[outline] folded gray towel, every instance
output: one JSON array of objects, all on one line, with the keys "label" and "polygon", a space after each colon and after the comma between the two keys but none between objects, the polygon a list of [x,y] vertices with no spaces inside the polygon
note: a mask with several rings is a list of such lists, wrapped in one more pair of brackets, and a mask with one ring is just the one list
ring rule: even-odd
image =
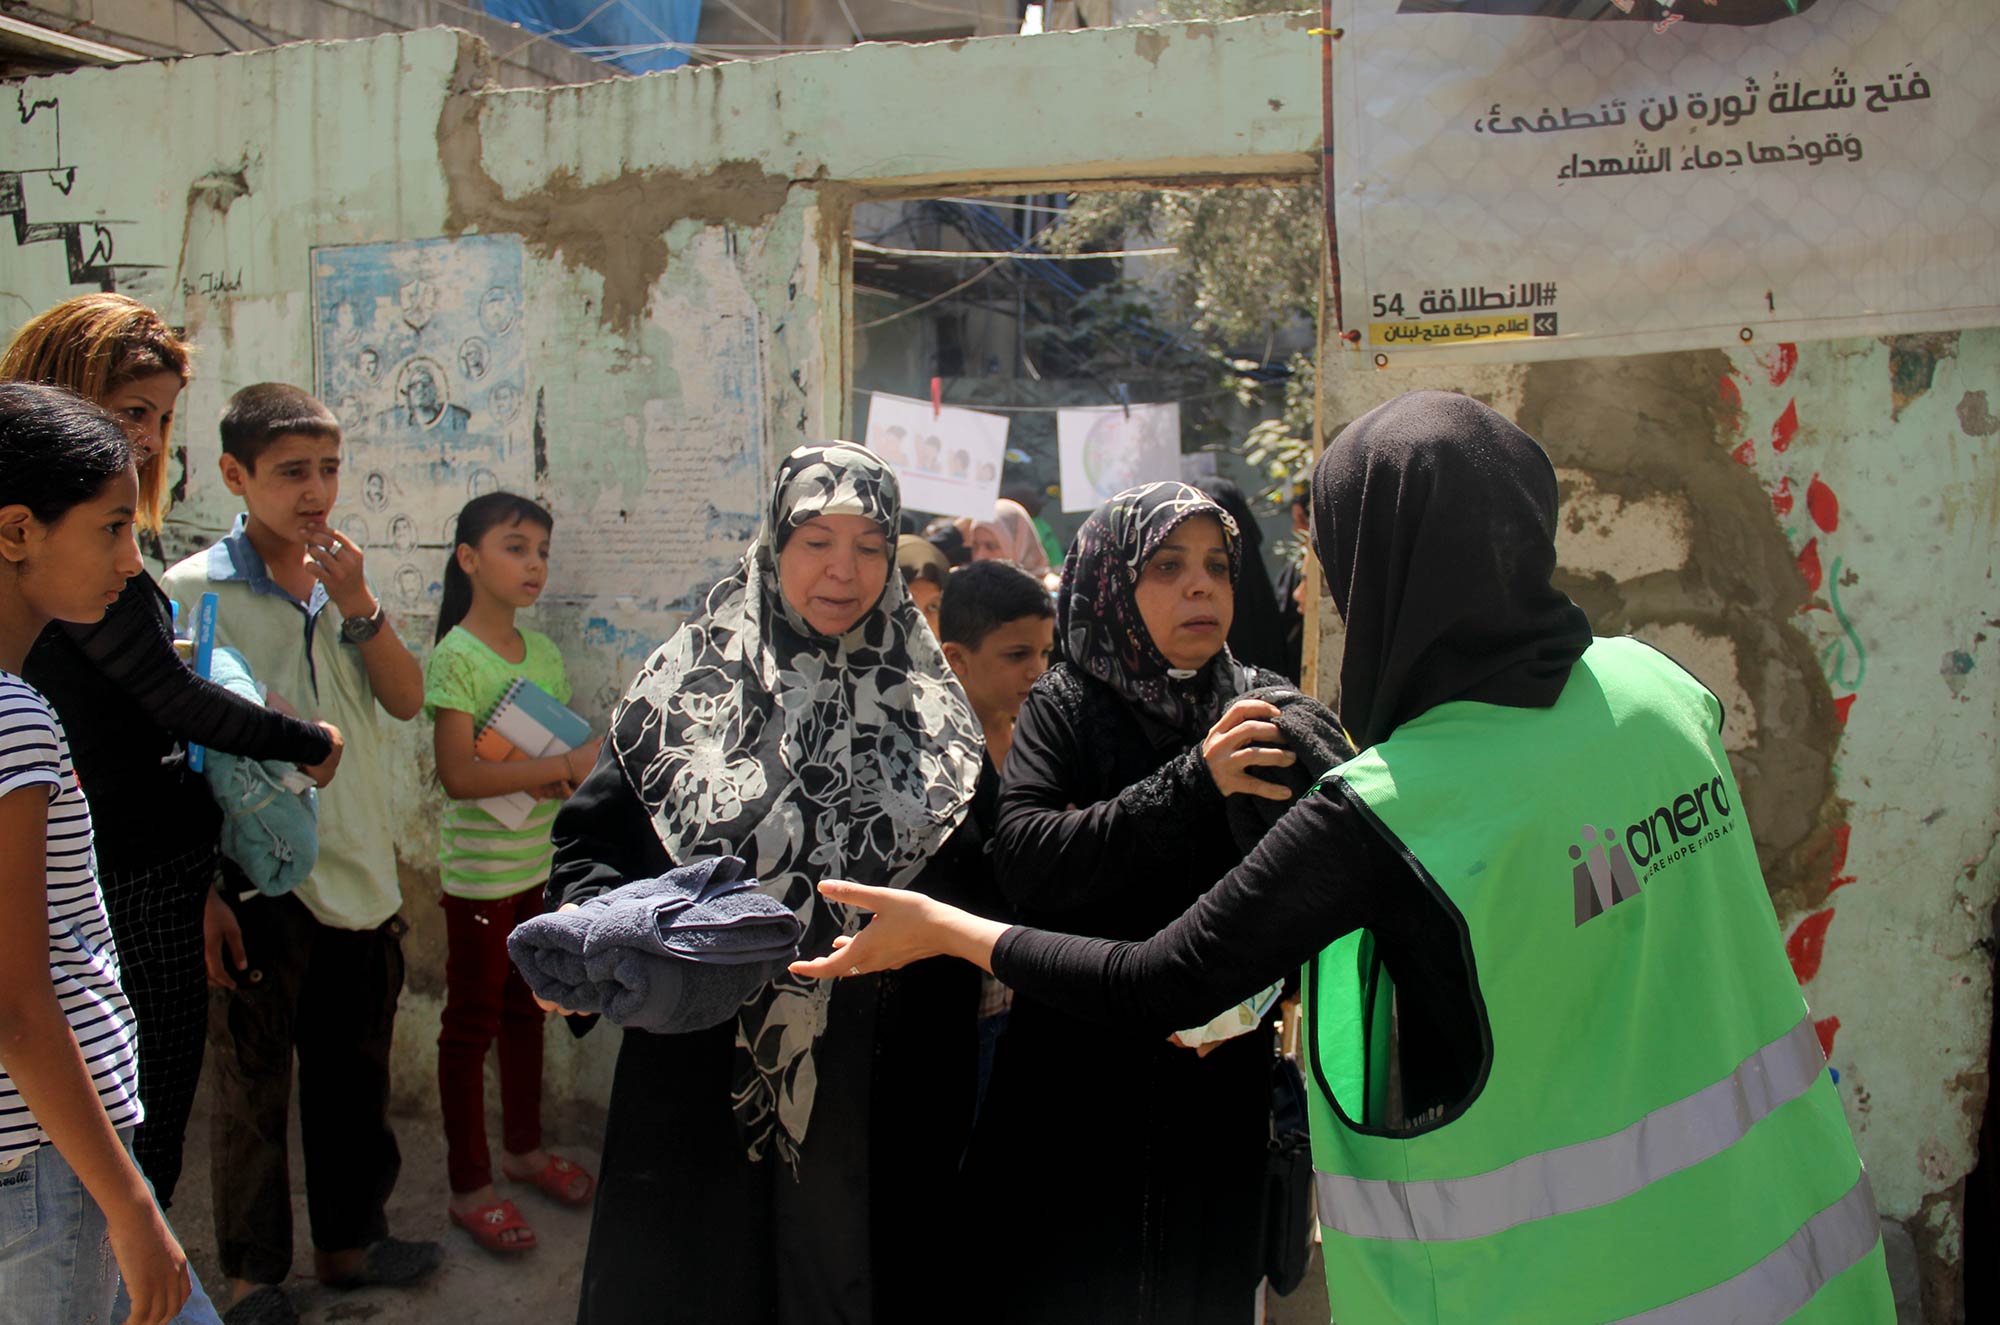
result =
[{"label": "folded gray towel", "polygon": [[601,1013],[617,1024],[660,1033],[680,1033],[719,1025],[795,957],[802,928],[793,912],[762,892],[741,859],[727,856],[704,860],[606,892],[571,911],[538,916],[517,927],[508,938],[509,954],[536,995],[576,1012]]},{"label": "folded gray towel", "polygon": [[1229,796],[1225,802],[1232,835],[1239,848],[1247,854],[1263,835],[1327,770],[1354,757],[1356,752],[1333,712],[1318,701],[1287,685],[1255,688],[1236,698],[1264,700],[1280,710],[1276,723],[1285,745],[1298,757],[1292,765],[1283,768],[1261,767],[1252,770],[1253,775],[1289,788],[1293,797],[1282,801],[1247,795]]}]

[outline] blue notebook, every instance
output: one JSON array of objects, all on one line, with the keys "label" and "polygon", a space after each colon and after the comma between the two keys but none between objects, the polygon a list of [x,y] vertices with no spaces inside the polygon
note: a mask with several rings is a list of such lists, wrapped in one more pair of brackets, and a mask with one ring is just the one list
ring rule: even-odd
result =
[{"label": "blue notebook", "polygon": [[504,737],[530,759],[562,753],[584,744],[590,737],[590,724],[531,681],[519,677],[513,681],[487,720],[486,726]]},{"label": "blue notebook", "polygon": [[[520,677],[512,681],[475,739],[475,751],[480,758],[494,760],[539,758],[575,749],[590,739],[590,724],[532,682]],[[533,812],[537,801],[524,791],[480,799],[477,804],[506,827],[518,830]]]}]

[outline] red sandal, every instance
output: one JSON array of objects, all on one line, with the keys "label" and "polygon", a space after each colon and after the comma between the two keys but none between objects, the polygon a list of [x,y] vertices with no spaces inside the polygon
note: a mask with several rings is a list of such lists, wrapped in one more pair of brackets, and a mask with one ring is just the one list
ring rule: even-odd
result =
[{"label": "red sandal", "polygon": [[469,1215],[447,1208],[451,1222],[466,1230],[482,1248],[497,1255],[509,1256],[532,1250],[537,1244],[536,1234],[511,1200],[503,1200],[497,1204],[479,1209]]},{"label": "red sandal", "polygon": [[558,1156],[550,1155],[545,1165],[538,1171],[524,1177],[512,1178],[513,1181],[531,1184],[552,1200],[564,1206],[579,1207],[589,1203],[594,1193],[595,1180],[587,1171],[573,1162]]}]

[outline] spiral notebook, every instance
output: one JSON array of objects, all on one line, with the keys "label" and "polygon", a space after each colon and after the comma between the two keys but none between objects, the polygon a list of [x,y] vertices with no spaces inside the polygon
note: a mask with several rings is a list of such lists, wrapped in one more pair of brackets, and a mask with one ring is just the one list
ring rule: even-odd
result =
[{"label": "spiral notebook", "polygon": [[[519,678],[513,680],[475,738],[475,756],[493,762],[539,758],[563,753],[583,745],[590,737],[589,723],[530,680]],[[520,829],[538,802],[524,791],[482,799],[475,803],[509,829]]]}]

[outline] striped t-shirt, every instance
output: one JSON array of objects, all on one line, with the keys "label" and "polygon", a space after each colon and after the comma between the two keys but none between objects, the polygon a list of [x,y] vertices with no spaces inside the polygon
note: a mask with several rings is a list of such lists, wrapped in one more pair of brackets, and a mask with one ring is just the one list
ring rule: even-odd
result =
[{"label": "striped t-shirt", "polygon": [[[447,800],[440,831],[440,883],[444,894],[474,900],[493,900],[512,896],[547,882],[553,853],[550,829],[559,802],[539,800],[520,829],[509,829],[471,800]],[[425,710],[433,719],[440,708],[470,714],[475,730],[486,722],[513,680],[523,677],[565,704],[572,695],[559,650],[547,636],[531,630],[519,630],[526,648],[521,663],[505,660],[463,626],[456,626],[436,645],[426,667]]]},{"label": "striped t-shirt", "polygon": [[[16,794],[48,797],[45,885],[49,933],[49,964],[54,991],[78,1043],[100,1101],[115,1128],[137,1124],[143,1118],[137,1087],[136,1023],[119,981],[119,963],[97,878],[90,812],[73,769],[67,739],[54,712],[38,692],[10,673],[0,672],[0,799]],[[0,1061],[0,1161],[32,1150],[47,1140]]]}]

